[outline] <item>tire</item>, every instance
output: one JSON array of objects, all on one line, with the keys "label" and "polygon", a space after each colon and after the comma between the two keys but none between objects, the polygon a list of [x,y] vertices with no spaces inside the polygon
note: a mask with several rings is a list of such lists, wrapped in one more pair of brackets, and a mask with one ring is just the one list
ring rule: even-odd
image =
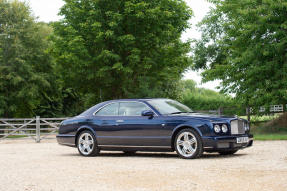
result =
[{"label": "tire", "polygon": [[176,136],[174,142],[174,147],[179,157],[183,158],[184,159],[192,159],[201,157],[201,156],[203,152],[203,146],[202,141],[200,136],[195,130],[191,129],[184,129],[180,131],[179,131]]},{"label": "tire", "polygon": [[219,154],[222,155],[230,155],[234,154],[239,150],[231,150],[229,151],[220,151]]},{"label": "tire", "polygon": [[133,155],[137,152],[135,151],[123,151],[124,154],[129,155]]},{"label": "tire", "polygon": [[83,130],[79,135],[77,139],[77,147],[79,152],[82,156],[89,157],[98,155],[100,151],[97,144],[96,139],[96,138],[92,132],[88,130]]}]

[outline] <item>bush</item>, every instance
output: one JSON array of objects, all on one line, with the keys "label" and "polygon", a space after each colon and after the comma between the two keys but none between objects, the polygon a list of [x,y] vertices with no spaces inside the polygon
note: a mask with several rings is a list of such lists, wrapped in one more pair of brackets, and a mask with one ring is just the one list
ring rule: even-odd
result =
[{"label": "bush", "polygon": [[183,85],[183,90],[182,103],[183,103],[191,108],[196,111],[209,110],[218,110],[219,108],[223,108],[223,113],[226,114],[237,114],[242,112],[242,108],[238,106],[232,97],[217,92],[209,89],[201,88],[196,87],[196,83],[192,80],[184,80],[186,81],[182,81]]}]

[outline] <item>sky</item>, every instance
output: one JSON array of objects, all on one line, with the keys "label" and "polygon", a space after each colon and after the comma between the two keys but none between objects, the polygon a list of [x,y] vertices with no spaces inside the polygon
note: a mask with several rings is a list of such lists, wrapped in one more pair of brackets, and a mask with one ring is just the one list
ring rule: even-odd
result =
[{"label": "sky", "polygon": [[[47,22],[60,20],[61,18],[58,14],[59,10],[64,4],[65,3],[61,0],[21,0],[23,1],[27,1],[35,15],[39,19],[37,20]],[[185,40],[193,38],[199,39],[201,34],[200,33],[200,32],[196,30],[196,25],[206,14],[209,11],[211,4],[209,3],[205,0],[185,0],[187,4],[191,7],[193,11],[193,15],[194,15],[190,21],[191,25],[192,25],[191,29],[188,29],[182,36],[182,40],[186,41]],[[193,71],[187,71],[184,75],[184,79],[192,79],[197,82],[198,86],[199,87],[203,87],[217,91],[219,90],[215,88],[220,85],[220,81],[214,81],[202,84],[201,81],[200,70],[199,72]]]}]

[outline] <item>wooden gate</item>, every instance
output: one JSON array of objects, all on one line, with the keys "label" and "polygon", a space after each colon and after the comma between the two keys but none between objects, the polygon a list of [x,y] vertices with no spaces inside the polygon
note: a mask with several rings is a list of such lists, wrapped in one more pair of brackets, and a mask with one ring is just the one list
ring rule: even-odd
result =
[{"label": "wooden gate", "polygon": [[12,137],[29,137],[33,139],[38,143],[43,139],[47,138],[50,135],[56,135],[57,132],[59,128],[60,122],[68,118],[41,118],[38,116],[34,118],[24,118],[4,119],[0,119],[0,141],[7,138]]}]

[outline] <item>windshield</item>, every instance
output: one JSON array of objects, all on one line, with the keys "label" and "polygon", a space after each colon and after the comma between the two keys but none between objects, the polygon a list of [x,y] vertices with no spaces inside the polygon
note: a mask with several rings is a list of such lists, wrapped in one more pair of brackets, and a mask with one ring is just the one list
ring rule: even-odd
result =
[{"label": "windshield", "polygon": [[153,100],[152,100],[146,101],[161,113],[162,115],[169,114],[186,113],[193,112],[190,108],[176,101],[167,99],[155,99]]}]

